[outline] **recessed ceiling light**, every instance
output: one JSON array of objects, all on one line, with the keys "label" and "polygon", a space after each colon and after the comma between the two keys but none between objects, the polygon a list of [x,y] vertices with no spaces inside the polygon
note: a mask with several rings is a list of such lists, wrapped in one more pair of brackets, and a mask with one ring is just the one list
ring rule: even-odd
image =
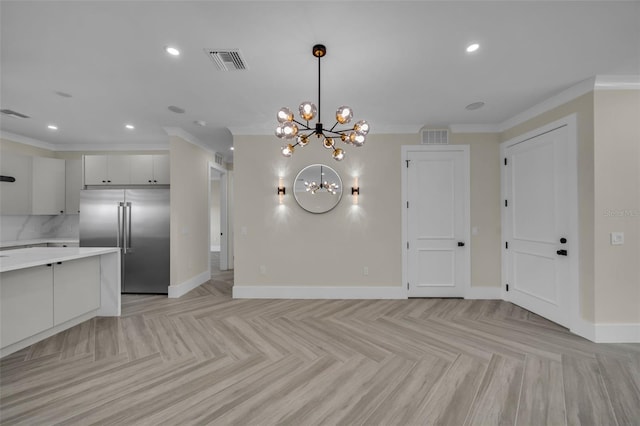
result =
[{"label": "recessed ceiling light", "polygon": [[485,104],[484,102],[480,101],[479,102],[475,102],[470,104],[465,107],[466,110],[476,110],[482,108]]},{"label": "recessed ceiling light", "polygon": [[58,127],[55,125],[51,124],[47,126],[48,129],[53,130],[58,130]]},{"label": "recessed ceiling light", "polygon": [[67,98],[71,98],[73,96],[70,94],[65,92],[59,91],[55,91],[57,92],[53,92],[59,96]]},{"label": "recessed ceiling light", "polygon": [[194,124],[199,126],[204,127],[206,126],[206,122],[203,120],[196,120],[195,119]]},{"label": "recessed ceiling light", "polygon": [[231,151],[234,151],[234,147],[232,145],[230,148]]},{"label": "recessed ceiling light", "polygon": [[169,110],[175,113],[179,113],[180,114],[185,113],[185,111],[183,108],[176,106],[172,105],[168,107]]},{"label": "recessed ceiling light", "polygon": [[165,51],[169,54],[173,56],[178,56],[180,55],[180,51],[176,48],[171,46],[167,46],[166,48],[165,46]]},{"label": "recessed ceiling light", "polygon": [[135,126],[131,124],[127,124],[126,123],[125,128],[131,130],[135,129]]},{"label": "recessed ceiling light", "polygon": [[466,51],[467,53],[471,53],[476,51],[479,49],[480,45],[478,43],[474,43],[467,46]]}]

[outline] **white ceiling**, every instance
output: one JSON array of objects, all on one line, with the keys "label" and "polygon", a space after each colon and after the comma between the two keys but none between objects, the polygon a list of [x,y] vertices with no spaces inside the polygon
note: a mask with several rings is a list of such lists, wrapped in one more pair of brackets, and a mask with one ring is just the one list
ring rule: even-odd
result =
[{"label": "white ceiling", "polygon": [[[368,119],[372,132],[416,132],[425,125],[439,127],[455,124],[497,124],[579,82],[596,75],[640,75],[640,1],[627,2],[419,1],[295,1],[278,2],[264,1],[1,1],[0,108],[9,108],[32,117],[24,120],[1,116],[1,130],[65,147],[131,147],[167,145],[166,127],[179,127],[229,158],[232,134],[273,134],[276,110],[285,105],[295,110],[302,100],[317,101],[317,60],[310,54],[313,44],[325,43],[328,55],[322,60],[322,109],[325,125],[339,105],[351,105],[356,119]],[[240,48],[249,70],[232,72],[219,72],[205,53],[206,48]],[[175,45],[183,53],[177,58],[165,54],[165,45]],[[485,101],[484,109],[465,111],[467,103]],[[470,41],[482,44],[475,54],[464,53]],[[167,109],[171,104],[186,109],[185,114],[175,114]],[[50,122],[60,126],[54,133],[46,128]],[[124,123],[134,123],[135,131],[125,130]],[[206,127],[194,125],[195,120],[206,120]],[[72,94],[70,98],[58,96],[56,91]]]}]

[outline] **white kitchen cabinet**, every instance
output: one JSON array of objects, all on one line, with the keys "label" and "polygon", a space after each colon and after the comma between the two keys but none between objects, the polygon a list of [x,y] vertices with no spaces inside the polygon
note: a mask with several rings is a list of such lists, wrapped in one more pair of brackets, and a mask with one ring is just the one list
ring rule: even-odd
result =
[{"label": "white kitchen cabinet", "polygon": [[55,215],[64,213],[65,207],[65,160],[53,158],[41,157],[32,157],[33,164],[32,197],[32,209],[31,214],[36,215]]},{"label": "white kitchen cabinet", "polygon": [[155,185],[159,184],[166,185],[170,185],[169,170],[169,155],[89,155],[84,157],[84,185]]},{"label": "white kitchen cabinet", "polygon": [[153,171],[154,183],[159,184],[170,185],[170,170],[169,155],[152,155],[153,163]]},{"label": "white kitchen cabinet", "polygon": [[125,155],[88,155],[84,157],[84,185],[127,185],[131,183],[131,156]]},{"label": "white kitchen cabinet", "polygon": [[32,157],[3,152],[0,156],[0,175],[16,178],[14,182],[0,182],[0,214],[5,215],[27,215],[31,214],[32,200],[32,182],[33,178],[32,174],[33,164]]},{"label": "white kitchen cabinet", "polygon": [[108,160],[106,155],[88,155],[84,157],[84,185],[103,185],[107,184],[107,175],[108,171],[107,162]]},{"label": "white kitchen cabinet", "polygon": [[53,276],[52,267],[44,265],[2,273],[0,283],[0,347],[5,347],[31,336],[53,327]]},{"label": "white kitchen cabinet", "polygon": [[65,212],[68,214],[79,214],[80,192],[83,188],[82,181],[82,161],[78,159],[76,160],[65,160]]},{"label": "white kitchen cabinet", "polygon": [[54,316],[54,325],[58,325],[88,312],[96,310],[100,307],[100,258],[95,257],[73,260],[54,264],[53,308]]},{"label": "white kitchen cabinet", "polygon": [[131,155],[131,184],[145,185],[152,184],[154,179],[153,174],[153,156],[149,155]]},{"label": "white kitchen cabinet", "polygon": [[131,183],[131,156],[127,155],[108,155],[108,160],[107,164],[108,168],[108,177],[111,185],[125,185]]},{"label": "white kitchen cabinet", "polygon": [[[99,313],[102,308],[102,290],[105,285],[104,279],[109,273],[104,274],[102,261],[104,256],[90,255],[90,256],[60,261],[53,261],[34,266],[0,272],[0,346],[3,356],[76,324],[77,322]],[[35,251],[28,256],[29,263],[45,252]],[[17,250],[14,252],[8,251],[8,256],[20,257],[26,255]],[[116,276],[112,276],[107,280],[118,283]],[[105,260],[107,268],[110,262]],[[116,294],[119,296],[119,285]]]},{"label": "white kitchen cabinet", "polygon": [[131,155],[131,184],[145,185],[156,184],[170,184],[169,179],[169,155]]}]

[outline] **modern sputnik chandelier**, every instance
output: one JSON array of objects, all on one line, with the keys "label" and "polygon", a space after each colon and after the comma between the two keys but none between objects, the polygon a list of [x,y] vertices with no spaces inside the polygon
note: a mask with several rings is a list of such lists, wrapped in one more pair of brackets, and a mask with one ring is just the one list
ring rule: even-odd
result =
[{"label": "modern sputnik chandelier", "polygon": [[[353,119],[353,110],[347,106],[340,106],[336,112],[336,122],[330,129],[324,128],[321,119],[321,80],[320,76],[321,64],[321,59],[326,53],[326,47],[320,43],[313,47],[313,55],[318,58],[318,106],[308,101],[302,102],[299,107],[299,115],[303,121],[296,120],[292,111],[286,107],[281,108],[277,114],[278,126],[275,131],[276,136],[282,139],[294,141],[296,143],[288,143],[282,147],[282,154],[286,157],[291,157],[297,145],[303,147],[309,143],[311,135],[322,139],[324,148],[332,150],[332,157],[338,161],[342,160],[346,152],[341,148],[335,146],[335,139],[339,138],[343,142],[359,147],[365,143],[369,128],[369,124],[364,120],[357,121],[352,128],[336,129],[338,125],[348,124]],[[310,123],[317,115],[317,121],[314,125]]]}]

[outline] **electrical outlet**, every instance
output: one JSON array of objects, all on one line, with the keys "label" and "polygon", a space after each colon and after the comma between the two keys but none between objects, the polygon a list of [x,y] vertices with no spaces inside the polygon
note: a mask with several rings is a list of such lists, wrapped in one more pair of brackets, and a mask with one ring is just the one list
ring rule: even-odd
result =
[{"label": "electrical outlet", "polygon": [[611,245],[623,245],[624,243],[624,233],[622,232],[611,232],[610,235],[610,241]]},{"label": "electrical outlet", "polygon": [[267,269],[265,265],[260,265],[259,270],[260,270],[260,274],[265,275],[266,275],[267,271]]},{"label": "electrical outlet", "polygon": [[369,270],[368,266],[364,266],[363,269],[363,274],[364,276],[368,276],[369,274]]}]

